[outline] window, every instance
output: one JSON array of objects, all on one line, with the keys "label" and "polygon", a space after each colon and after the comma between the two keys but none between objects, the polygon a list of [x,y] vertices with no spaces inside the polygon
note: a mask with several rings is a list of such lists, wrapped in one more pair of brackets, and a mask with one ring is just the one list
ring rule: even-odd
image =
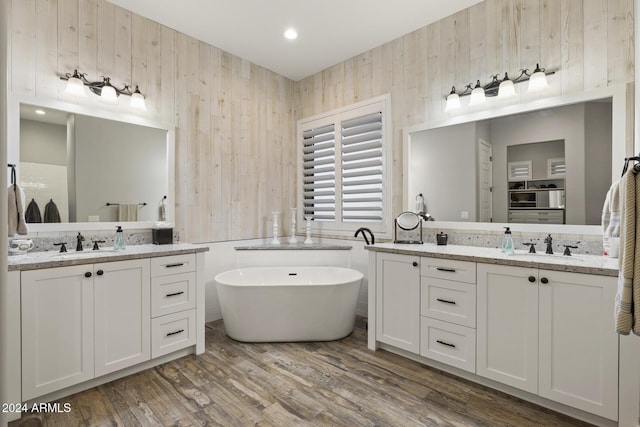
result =
[{"label": "window", "polygon": [[508,165],[508,181],[527,180],[532,180],[532,161],[528,160],[529,161],[509,162]]},{"label": "window", "polygon": [[[387,119],[388,95],[297,122],[300,153],[300,198],[299,209],[303,216],[313,215],[313,230],[338,235],[352,235],[357,228],[365,226],[378,233],[387,233],[390,215],[389,192],[391,171],[387,171],[389,143],[387,139],[390,134]],[[301,220],[299,232],[304,228]]]}]

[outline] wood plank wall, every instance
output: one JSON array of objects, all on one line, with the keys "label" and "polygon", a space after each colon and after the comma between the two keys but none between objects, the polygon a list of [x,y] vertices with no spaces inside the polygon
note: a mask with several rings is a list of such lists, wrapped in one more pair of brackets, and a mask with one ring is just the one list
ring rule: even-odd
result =
[{"label": "wood plank wall", "polygon": [[[537,63],[559,71],[551,80],[551,90],[543,96],[567,94],[634,80],[633,0],[488,0],[334,66],[296,83],[255,65],[102,0],[10,0],[10,83],[12,92],[76,102],[63,95],[64,84],[56,76],[79,68],[93,76],[109,74],[118,82],[136,82],[148,96],[148,117],[176,125],[176,226],[184,241],[201,242],[267,237],[270,233],[270,211],[286,211],[296,203],[295,120],[391,92],[393,132],[393,212],[402,211],[402,128],[444,117],[444,96],[454,84],[459,88],[476,79],[486,82],[490,74],[533,67]],[[520,100],[530,99],[518,85]]]},{"label": "wood plank wall", "polygon": [[[393,213],[402,212],[402,129],[408,126],[445,118],[444,97],[454,84],[458,89],[479,78],[484,85],[492,74],[508,72],[513,76],[520,68],[532,68],[538,61],[543,67],[560,70],[550,80],[551,89],[541,96],[554,96],[586,91],[607,85],[634,82],[634,14],[632,0],[488,0],[329,68],[296,83],[296,117],[300,119],[386,93],[391,93],[393,134]],[[523,93],[526,85],[516,85],[521,102],[533,98]]]},{"label": "wood plank wall", "polygon": [[130,114],[126,106],[110,107],[98,103],[95,96],[79,101],[64,95],[64,83],[57,77],[78,68],[96,80],[102,75],[110,75],[114,82],[138,84],[147,97],[147,118],[176,126],[176,225],[183,241],[204,242],[251,238],[269,235],[271,211],[286,211],[295,204],[295,153],[294,82],[230,54],[102,0],[10,0],[10,87],[12,93],[85,104]]}]

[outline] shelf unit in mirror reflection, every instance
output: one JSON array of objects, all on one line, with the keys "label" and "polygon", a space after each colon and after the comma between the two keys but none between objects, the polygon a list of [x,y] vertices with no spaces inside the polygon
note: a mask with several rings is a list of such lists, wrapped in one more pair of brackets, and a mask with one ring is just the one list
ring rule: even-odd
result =
[{"label": "shelf unit in mirror reflection", "polygon": [[144,118],[87,106],[70,104],[57,101],[36,99],[29,97],[15,97],[9,104],[9,131],[8,158],[18,165],[18,180],[24,187],[27,205],[33,198],[42,214],[49,201],[55,202],[61,214],[61,223],[29,223],[30,232],[78,230],[111,230],[119,221],[118,210],[107,206],[105,202],[111,200],[134,203],[144,199],[149,205],[139,208],[137,221],[128,224],[129,230],[150,228],[161,219],[172,221],[174,217],[174,172],[174,130],[172,126]]}]

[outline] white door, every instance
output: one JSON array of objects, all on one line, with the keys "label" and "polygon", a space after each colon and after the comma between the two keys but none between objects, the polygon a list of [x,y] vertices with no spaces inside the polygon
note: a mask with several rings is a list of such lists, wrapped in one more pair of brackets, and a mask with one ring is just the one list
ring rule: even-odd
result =
[{"label": "white door", "polygon": [[478,172],[479,170],[478,183],[479,211],[479,222],[492,222],[492,202],[492,145],[488,142],[482,139],[479,139]]},{"label": "white door", "polygon": [[540,303],[539,378],[539,395],[546,398],[614,420],[618,420],[618,337],[615,331],[614,318],[612,313],[616,291],[616,278],[574,273],[540,270],[539,298]]},{"label": "white door", "polygon": [[22,383],[23,387],[22,400],[25,401],[94,378],[93,317],[93,265],[82,265],[21,272],[22,365]]},{"label": "white door", "polygon": [[420,351],[419,337],[420,333],[420,278],[419,257],[384,253],[377,253],[376,270],[376,302],[377,306],[376,315],[376,340],[416,353]]},{"label": "white door", "polygon": [[102,263],[94,265],[95,277],[94,281],[95,299],[95,371],[96,377],[146,361],[150,359],[150,259]]},{"label": "white door", "polygon": [[538,369],[538,288],[537,269],[531,268],[492,265],[477,263],[477,365],[476,374],[533,393],[537,393]]}]

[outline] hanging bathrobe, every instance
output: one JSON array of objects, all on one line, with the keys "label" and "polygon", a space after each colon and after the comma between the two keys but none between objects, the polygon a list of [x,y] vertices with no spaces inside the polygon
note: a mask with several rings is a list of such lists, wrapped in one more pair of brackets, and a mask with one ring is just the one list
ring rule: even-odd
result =
[{"label": "hanging bathrobe", "polygon": [[52,199],[46,204],[44,214],[44,218],[43,218],[45,223],[60,223],[61,221],[60,215],[56,204],[55,204]]},{"label": "hanging bathrobe", "polygon": [[27,208],[25,212],[25,219],[27,223],[41,223],[42,221],[41,213],[38,205],[36,201],[32,197],[32,199]]}]

